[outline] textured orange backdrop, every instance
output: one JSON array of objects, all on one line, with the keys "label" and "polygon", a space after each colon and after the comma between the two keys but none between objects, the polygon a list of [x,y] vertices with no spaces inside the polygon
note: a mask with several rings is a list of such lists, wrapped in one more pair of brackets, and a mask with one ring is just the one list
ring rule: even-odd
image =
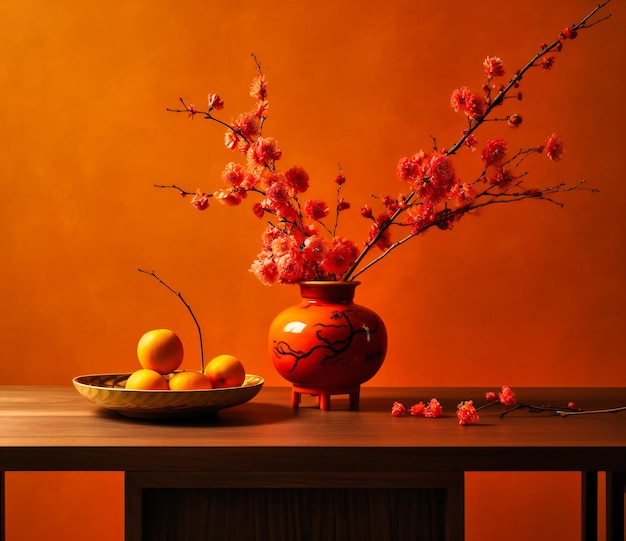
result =
[{"label": "textured orange backdrop", "polygon": [[[249,53],[257,53],[269,81],[271,107],[265,133],[279,138],[286,164],[304,166],[312,176],[315,195],[330,196],[339,162],[348,178],[344,193],[353,206],[344,223],[347,233],[364,237],[366,225],[357,212],[369,195],[400,191],[394,171],[398,158],[432,146],[431,135],[445,148],[458,138],[464,119],[449,108],[450,91],[464,84],[477,89],[482,83],[482,60],[487,54],[501,56],[510,73],[595,5],[591,0],[529,0],[513,3],[406,0],[387,2],[270,0],[266,2],[143,0],[86,3],[75,0],[0,0],[1,176],[0,233],[1,342],[2,385],[68,385],[74,375],[134,370],[136,339],[149,328],[168,327],[179,333],[187,347],[186,368],[199,366],[195,325],[177,298],[135,268],[153,270],[184,295],[201,322],[208,356],[227,352],[240,356],[249,372],[264,375],[268,385],[282,385],[265,352],[266,329],[275,313],[298,298],[294,286],[263,287],[247,270],[258,250],[262,224],[247,210],[213,206],[201,214],[172,192],[152,188],[153,184],[176,183],[188,189],[216,189],[222,168],[232,157],[222,146],[223,130],[207,122],[165,112],[182,98],[203,108],[208,92],[218,92],[226,102],[225,120],[249,108],[248,85],[255,69]],[[356,299],[380,312],[390,331],[390,349],[383,368],[368,385],[485,386],[625,386],[623,323],[626,316],[624,182],[623,52],[626,5],[614,0],[611,20],[567,43],[552,72],[533,71],[523,82],[524,100],[516,104],[525,121],[515,135],[515,144],[533,146],[555,131],[567,142],[563,162],[532,159],[529,185],[586,180],[601,193],[576,192],[561,197],[564,207],[533,201],[486,210],[481,216],[465,218],[452,232],[429,232],[364,275]],[[7,475],[8,541],[37,538],[30,515],[41,517],[66,540],[84,538],[73,521],[83,522],[79,492],[104,474],[15,474]],[[536,486],[559,486],[563,475],[468,475],[468,540],[514,522],[480,490],[511,484],[528,499]],[[551,518],[545,539],[577,537],[577,524],[566,517],[578,513],[577,478],[566,475],[567,490],[555,508],[526,508],[538,521],[521,520],[508,539],[542,539],[533,527]],[[103,539],[121,539],[122,483],[119,474],[105,474],[101,503],[84,511],[118,517],[97,533]],[[35,486],[42,500],[35,510],[28,503]],[[69,495],[47,498],[62,484]],[[459,172],[468,181],[475,169]]]}]

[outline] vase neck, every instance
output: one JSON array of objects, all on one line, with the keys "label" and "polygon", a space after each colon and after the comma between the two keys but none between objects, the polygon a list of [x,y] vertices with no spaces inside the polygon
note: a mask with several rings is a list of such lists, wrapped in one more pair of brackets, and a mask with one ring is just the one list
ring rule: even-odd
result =
[{"label": "vase neck", "polygon": [[308,281],[299,283],[301,297],[305,300],[311,302],[323,302],[346,303],[353,302],[356,287],[361,283],[354,281]]}]

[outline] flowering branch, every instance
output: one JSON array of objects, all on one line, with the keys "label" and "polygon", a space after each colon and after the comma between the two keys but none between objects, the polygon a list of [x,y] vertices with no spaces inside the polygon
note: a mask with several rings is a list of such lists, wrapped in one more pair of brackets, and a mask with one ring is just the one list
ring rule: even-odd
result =
[{"label": "flowering branch", "polygon": [[[507,414],[520,409],[527,409],[532,413],[542,413],[548,411],[563,417],[580,415],[614,413],[626,411],[626,406],[607,409],[585,410],[575,407],[574,403],[570,402],[564,407],[557,407],[549,405],[540,405],[526,404],[519,402],[515,393],[509,386],[504,385],[498,393],[491,391],[485,393],[486,404],[476,407],[472,400],[461,401],[457,407],[457,416],[459,425],[470,425],[479,423],[480,416],[478,412],[486,408],[501,405],[506,409],[498,415],[503,419]],[[442,413],[442,407],[434,397],[426,408],[422,401],[411,407],[409,413],[414,416],[439,417]],[[401,403],[396,401],[392,404],[391,414],[396,417],[404,417],[408,409]]]},{"label": "flowering branch", "polygon": [[[611,0],[606,0],[597,6],[577,24],[567,28],[564,32],[549,45],[544,44],[539,52],[521,69],[512,77],[507,85],[501,89],[496,97],[488,106],[484,114],[476,118],[474,122],[470,121],[470,127],[459,140],[449,149],[448,154],[454,154],[466,141],[472,134],[486,119],[486,118],[496,106],[500,105],[512,88],[517,87],[524,74],[531,68],[538,66],[537,62],[547,54],[555,50],[560,52],[562,47],[563,39],[574,39],[577,35],[578,30],[589,28],[609,18],[610,14],[592,23],[588,23],[589,19],[608,4]],[[544,67],[544,69],[549,69],[554,61],[550,60]]]},{"label": "flowering branch", "polygon": [[[561,207],[563,204],[549,197],[549,195],[584,189],[596,194],[599,190],[592,188],[583,188],[585,181],[583,179],[575,185],[567,185],[563,183],[547,188],[540,192],[533,193],[529,192],[519,192],[495,194],[490,194],[494,199],[448,211],[439,215],[431,222],[421,227],[417,232],[413,232],[394,243],[378,256],[370,261],[351,276],[354,281],[358,276],[390,254],[394,250],[398,248],[417,235],[425,232],[432,227],[436,227],[442,229],[447,229],[450,223],[457,221],[462,215],[479,208],[495,204],[502,204],[525,200],[529,198],[546,201]],[[358,266],[365,254],[365,249],[354,263]]]},{"label": "flowering branch", "polygon": [[147,274],[155,278],[158,282],[164,286],[178,297],[187,309],[191,315],[196,326],[199,337],[200,350],[201,362],[201,371],[204,372],[204,357],[203,342],[201,328],[198,321],[189,304],[186,302],[181,293],[176,291],[170,286],[157,276],[153,270],[149,272],[138,267],[139,272]]},{"label": "flowering branch", "polygon": [[[277,165],[283,154],[276,139],[262,135],[269,105],[266,79],[256,56],[252,55],[257,71],[249,91],[255,107],[227,122],[217,117],[216,112],[224,108],[223,100],[215,93],[208,94],[208,108],[202,111],[180,99],[184,109],[166,109],[171,112],[184,113],[192,120],[199,115],[228,129],[223,137],[226,148],[243,156],[242,162],[229,162],[221,174],[226,187],[209,194],[200,190],[189,192],[173,184],[156,187],[176,189],[182,196],[192,195],[191,204],[199,210],[207,210],[211,198],[223,204],[238,207],[251,192],[262,199],[252,205],[252,211],[259,218],[271,217],[262,236],[262,248],[250,269],[263,284],[294,283],[307,280],[353,280],[411,239],[433,228],[448,230],[465,215],[482,207],[531,199],[540,200],[564,206],[551,196],[583,188],[584,180],[573,186],[562,183],[545,188],[527,188],[521,184],[528,172],[518,172],[520,165],[532,155],[542,154],[553,161],[559,161],[563,153],[564,143],[557,134],[550,135],[543,144],[508,154],[509,146],[505,139],[489,139],[482,144],[480,173],[470,182],[460,182],[452,160],[463,146],[475,151],[478,144],[476,131],[485,122],[503,122],[513,129],[519,129],[523,119],[518,113],[492,114],[509,99],[522,100],[521,92],[514,93],[529,70],[535,66],[549,71],[556,58],[549,53],[562,51],[564,41],[575,39],[580,31],[590,28],[611,17],[595,17],[611,0],[604,0],[579,22],[567,27],[549,44],[542,44],[538,52],[503,85],[495,82],[506,74],[500,57],[487,56],[483,63],[486,80],[480,95],[463,86],[453,91],[449,104],[456,112],[461,111],[467,116],[467,125],[456,142],[448,148],[438,148],[436,137],[432,136],[433,149],[428,153],[422,151],[400,160],[396,169],[397,177],[408,184],[406,192],[396,197],[386,195],[378,199],[384,209],[378,215],[366,204],[360,214],[370,222],[369,232],[362,246],[337,234],[340,212],[351,206],[339,193],[346,180],[340,167],[334,207],[319,199],[302,199],[309,187],[309,175],[301,166],[293,166],[283,171]],[[391,231],[409,227],[409,233],[398,240],[392,238]],[[335,214],[334,226],[327,226],[324,219]],[[379,256],[371,256],[374,248],[381,249]]]},{"label": "flowering branch", "polygon": [[[463,108],[468,116],[469,128],[465,130],[459,140],[439,156],[447,158],[455,154],[464,145],[474,147],[475,141],[474,133],[487,119],[495,107],[501,105],[512,89],[519,87],[519,83],[523,76],[529,69],[538,65],[538,61],[550,52],[556,50],[561,51],[564,39],[574,39],[580,30],[589,28],[610,17],[610,14],[603,18],[594,22],[588,22],[596,13],[607,5],[610,0],[605,0],[578,23],[566,28],[564,32],[549,45],[544,44],[539,52],[520,70],[513,75],[506,86],[500,87],[497,96],[491,101],[489,85],[485,85],[486,101],[470,93],[468,89],[457,90],[453,95],[451,103],[456,110]],[[428,218],[431,223],[423,225],[418,223],[412,234],[393,244],[381,245],[384,253],[357,271],[359,266],[369,251],[381,242],[392,225],[401,225],[397,219],[412,207],[407,204],[417,197],[420,191],[441,179],[437,179],[439,171],[427,171],[430,161],[425,167],[418,163],[405,164],[405,167],[423,170],[406,172],[404,179],[418,185],[405,199],[405,204],[395,209],[391,218],[382,223],[371,240],[366,245],[363,251],[342,277],[343,280],[355,279],[366,270],[411,238],[424,232],[434,225],[443,229],[451,228],[452,223],[471,210],[497,202],[493,201],[479,204],[471,203],[452,212],[445,206],[442,213],[438,214],[433,210]],[[500,186],[506,192],[511,180],[510,171],[503,169],[514,157],[505,162],[502,160],[506,147],[503,140],[499,140],[501,148],[495,150],[502,155],[498,156],[482,153],[486,165],[500,165],[500,179],[492,183]],[[528,191],[501,202],[521,201],[528,198],[541,199],[556,203],[543,195],[575,190],[580,187],[580,183],[574,187],[569,187],[563,184],[543,190]],[[485,68],[489,83],[496,76],[504,74],[500,58],[486,57]],[[521,117],[516,114],[505,117],[507,121],[514,129],[521,124]],[[554,148],[547,152],[557,150],[551,159],[559,160],[562,148],[558,140],[553,139]],[[532,151],[540,152],[545,149],[541,147],[524,151],[520,150],[516,156],[523,154],[525,158]],[[492,195],[488,189],[477,196],[473,195],[475,201],[482,196]],[[553,58],[543,64],[544,69],[550,69],[554,60]],[[455,175],[452,170],[445,173],[450,177],[447,182]],[[485,179],[486,168],[479,178]],[[466,198],[472,197],[471,193],[462,195]],[[451,163],[446,163],[446,168],[451,169]],[[421,159],[427,158],[422,154]]]}]

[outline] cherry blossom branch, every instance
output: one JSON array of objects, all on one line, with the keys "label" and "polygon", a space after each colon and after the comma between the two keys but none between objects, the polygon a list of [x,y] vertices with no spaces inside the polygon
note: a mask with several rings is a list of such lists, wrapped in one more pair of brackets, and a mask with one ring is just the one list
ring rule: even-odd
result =
[{"label": "cherry blossom branch", "polygon": [[147,271],[140,268],[137,268],[138,271],[142,273],[147,274],[153,277],[161,284],[178,297],[187,309],[191,315],[196,326],[199,337],[200,348],[201,364],[201,369],[204,373],[204,355],[203,342],[201,328],[197,319],[189,304],[186,302],[181,293],[176,291],[170,286],[157,276],[154,271]]},{"label": "cherry blossom branch", "polygon": [[[183,110],[177,109],[166,108],[166,112],[181,113],[186,113],[192,118],[197,114],[202,115],[205,119],[213,121],[225,127],[230,130],[249,144],[250,142],[244,135],[242,131],[214,116],[210,114],[211,108],[207,111],[198,112],[193,106],[187,106],[183,99],[184,98],[179,98],[184,108]],[[259,66],[258,61],[256,66]],[[255,59],[256,62],[256,56]]]},{"label": "cherry blossom branch", "polygon": [[[410,234],[393,244],[378,256],[370,261],[351,276],[351,280],[355,280],[358,276],[377,263],[389,255],[389,253],[398,248],[413,238],[434,227],[443,227],[459,218],[467,213],[489,205],[510,203],[522,201],[527,199],[542,200],[562,207],[563,204],[547,196],[557,193],[563,193],[575,190],[580,190],[586,181],[582,180],[575,185],[567,185],[563,183],[545,189],[535,194],[527,191],[523,192],[505,192],[496,194],[485,191],[479,197],[484,195],[492,197],[493,199],[470,205],[453,210],[442,211],[434,221],[422,227],[416,232]],[[599,191],[590,187],[588,191],[595,193]],[[363,257],[362,256],[355,266],[359,264]],[[369,244],[373,244],[377,239],[376,238]],[[361,255],[364,255],[365,249]],[[402,225],[398,223],[394,225]]]},{"label": "cherry blossom branch", "polygon": [[[508,386],[504,385],[500,392],[486,392],[485,397],[489,402],[475,408],[473,400],[463,400],[457,406],[457,416],[459,420],[459,425],[473,425],[478,423],[480,419],[478,412],[486,408],[500,405],[507,409],[498,415],[503,418],[511,412],[521,409],[527,409],[532,413],[552,412],[555,416],[559,415],[563,417],[577,415],[616,413],[626,410],[626,406],[606,409],[586,410],[576,408],[574,402],[569,402],[566,407],[557,407],[549,405],[540,405],[526,404],[518,402],[515,392]],[[432,398],[430,404],[437,404],[439,408],[436,415],[428,415],[424,410],[424,403],[415,404],[409,411],[414,416],[423,415],[433,417],[441,416],[441,408],[436,398]],[[402,403],[395,401],[392,407],[391,414],[396,417],[404,417],[408,411]]]},{"label": "cherry blossom branch", "polygon": [[[500,105],[511,89],[517,85],[524,75],[530,68],[534,67],[539,59],[556,49],[561,43],[561,35],[549,45],[546,45],[521,69],[512,77],[509,82],[490,103],[482,116],[476,119],[465,132],[462,136],[447,152],[448,156],[454,154],[463,145],[468,138],[486,119],[486,118],[496,106]],[[611,0],[606,0],[598,5],[586,16],[577,24],[570,26],[573,32],[591,27],[609,18],[610,14],[590,24],[586,24],[589,19],[608,4]]]},{"label": "cherry blossom branch", "polygon": [[[490,100],[483,114],[470,122],[469,127],[455,144],[446,151],[447,156],[453,155],[482,123],[486,121],[488,116],[496,106],[500,105],[511,90],[518,85],[524,74],[532,67],[537,66],[537,61],[550,52],[556,49],[560,50],[564,35],[562,34],[550,44],[543,46],[541,50],[520,70],[510,79],[508,84],[502,89],[494,99]],[[341,279],[345,281],[353,280],[372,265],[385,257],[388,252],[396,249],[414,235],[407,237],[387,248],[385,252],[357,271],[357,269],[364,259],[392,225],[398,225],[397,218],[407,209],[408,205],[398,208],[387,222],[383,223],[370,241],[365,246],[355,261],[343,275]],[[596,13],[608,4],[611,0],[605,0],[596,7],[578,23],[569,27],[570,38],[574,37],[579,30],[591,27],[610,17],[610,14],[596,21],[587,23]],[[564,188],[553,191],[547,190],[538,195],[532,195],[533,198],[543,199],[558,204],[550,198],[542,196],[549,193],[564,192],[577,188]],[[501,203],[520,200],[531,197],[531,193],[523,197],[496,201]],[[418,196],[415,191],[411,191],[404,202],[410,202]],[[462,208],[460,213],[456,211],[452,211],[457,217],[472,209],[470,208]],[[475,208],[493,203],[489,202],[471,207]],[[424,230],[432,226],[428,225]],[[513,159],[521,154],[518,153]]]}]

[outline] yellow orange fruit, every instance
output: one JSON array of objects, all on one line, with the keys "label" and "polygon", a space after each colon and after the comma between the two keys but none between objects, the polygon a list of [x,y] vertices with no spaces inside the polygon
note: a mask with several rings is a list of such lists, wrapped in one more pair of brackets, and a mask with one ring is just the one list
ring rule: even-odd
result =
[{"label": "yellow orange fruit", "polygon": [[142,368],[132,373],[128,378],[125,385],[126,389],[143,390],[168,390],[168,382],[162,375],[155,371],[147,368]]},{"label": "yellow orange fruit", "polygon": [[169,390],[190,390],[209,389],[213,388],[211,381],[201,372],[193,371],[181,371],[176,373],[169,379]]},{"label": "yellow orange fruit", "polygon": [[178,369],[182,363],[184,355],[183,345],[180,339],[173,331],[166,329],[157,329],[146,332],[140,339],[137,345],[137,355],[140,363],[143,368],[151,369],[161,374],[167,374]]},{"label": "yellow orange fruit", "polygon": [[205,368],[204,373],[211,382],[214,388],[237,387],[242,385],[245,380],[245,368],[239,359],[232,355],[222,354],[209,361]]}]

